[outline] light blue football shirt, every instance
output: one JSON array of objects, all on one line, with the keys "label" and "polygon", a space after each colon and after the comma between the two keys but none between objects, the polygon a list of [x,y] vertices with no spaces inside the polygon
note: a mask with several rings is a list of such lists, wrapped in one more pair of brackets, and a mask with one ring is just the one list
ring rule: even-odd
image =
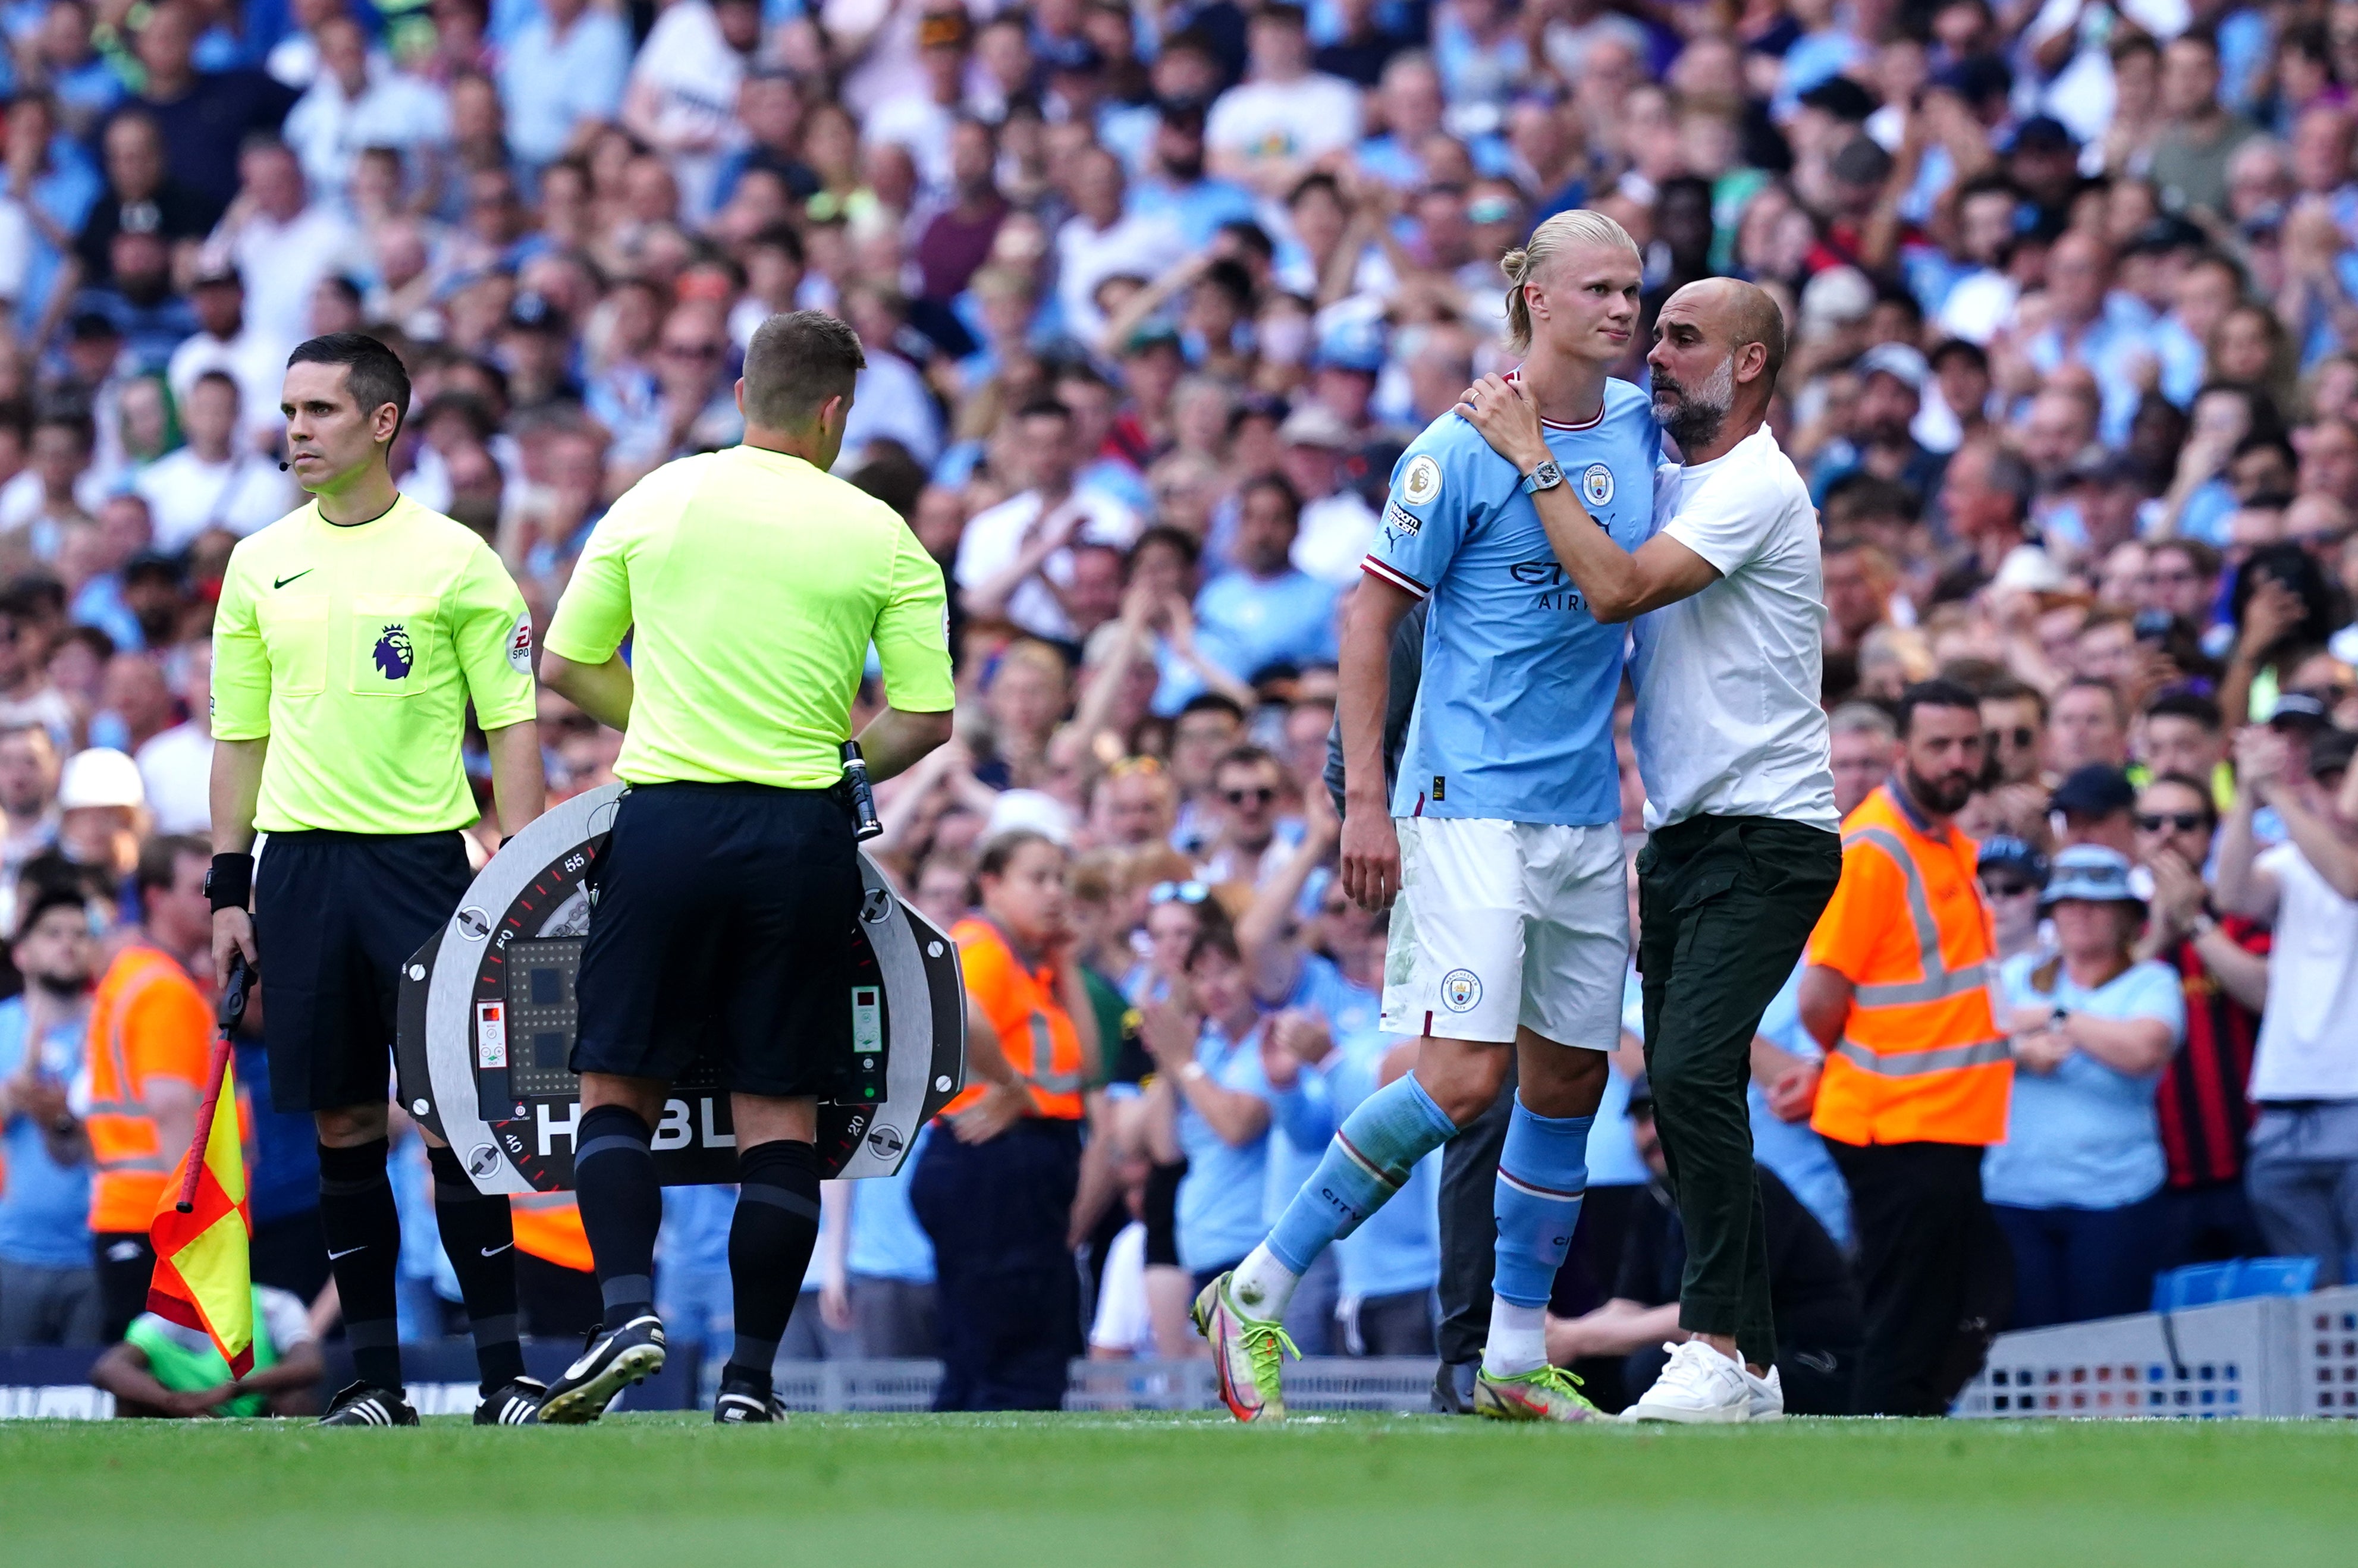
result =
[{"label": "light blue football shirt", "polygon": [[[1982,1168],[1985,1196],[1991,1204],[2033,1208],[2110,1209],[2137,1203],[2161,1189],[2167,1172],[2155,1101],[2160,1073],[2129,1076],[2075,1048],[2050,1075],[2016,1070],[2006,1141],[1989,1149]],[[2093,991],[2075,984],[2058,964],[2052,990],[2039,990],[2036,973],[2047,956],[2029,952],[2005,961],[1998,982],[2006,1006],[2060,1006],[2104,1020],[2160,1020],[2180,1042],[2185,1033],[2185,995],[2177,972],[2154,960],[2139,961]]]},{"label": "light blue football shirt", "polygon": [[[1426,630],[1425,665],[1393,796],[1392,814],[1585,826],[1612,823],[1620,815],[1611,716],[1624,662],[1625,627],[1598,623],[1558,562],[1520,473],[1454,411],[1427,427],[1396,464],[1379,536],[1362,569],[1433,604]],[[1585,427],[1547,427],[1546,441],[1584,507],[1624,549],[1635,550],[1650,532],[1660,436],[1645,394],[1629,383],[1608,379],[1600,416]]]}]

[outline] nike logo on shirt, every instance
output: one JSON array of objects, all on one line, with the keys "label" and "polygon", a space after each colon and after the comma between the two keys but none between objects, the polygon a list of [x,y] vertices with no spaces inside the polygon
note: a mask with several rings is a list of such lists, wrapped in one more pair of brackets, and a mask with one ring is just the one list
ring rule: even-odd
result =
[{"label": "nike logo on shirt", "polygon": [[362,1246],[339,1251],[330,1249],[328,1253],[329,1260],[332,1261],[365,1249],[365,1243]]},{"label": "nike logo on shirt", "polygon": [[301,571],[286,578],[274,579],[274,589],[281,589],[307,575],[316,568],[306,568]]},{"label": "nike logo on shirt", "polygon": [[479,1249],[481,1256],[488,1259],[513,1248],[514,1242],[492,1249]]}]

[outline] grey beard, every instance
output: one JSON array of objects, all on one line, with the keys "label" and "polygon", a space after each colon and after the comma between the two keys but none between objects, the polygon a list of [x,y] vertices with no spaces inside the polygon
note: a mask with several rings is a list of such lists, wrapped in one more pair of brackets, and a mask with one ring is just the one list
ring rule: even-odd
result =
[{"label": "grey beard", "polygon": [[1732,358],[1714,370],[1703,387],[1690,394],[1683,387],[1674,388],[1677,405],[1661,421],[1663,430],[1677,443],[1682,454],[1698,447],[1708,445],[1714,439],[1733,406]]}]

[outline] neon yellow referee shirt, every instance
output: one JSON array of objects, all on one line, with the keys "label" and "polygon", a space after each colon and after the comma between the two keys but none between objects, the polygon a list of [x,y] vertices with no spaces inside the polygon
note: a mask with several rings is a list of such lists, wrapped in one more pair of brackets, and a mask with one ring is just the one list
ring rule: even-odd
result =
[{"label": "neon yellow referee shirt", "polygon": [[946,711],[956,704],[946,638],[946,596],[941,571],[891,507],[798,458],[741,445],[665,464],[625,493],[598,524],[551,621],[544,645],[557,656],[586,666],[604,664],[635,625],[632,660],[635,693],[616,773],[629,783],[742,781],[802,791],[833,786],[842,775],[839,752],[871,642],[876,646],[889,703],[904,711]]},{"label": "neon yellow referee shirt", "polygon": [[496,730],[535,717],[531,619],[519,591],[493,553],[473,531],[403,496],[385,515],[345,527],[324,521],[314,502],[241,541],[231,554],[215,622],[211,730],[222,741],[269,740],[254,826],[263,832],[328,830],[378,835],[433,832],[471,825],[480,816],[464,773],[460,744],[470,699],[482,729]]}]

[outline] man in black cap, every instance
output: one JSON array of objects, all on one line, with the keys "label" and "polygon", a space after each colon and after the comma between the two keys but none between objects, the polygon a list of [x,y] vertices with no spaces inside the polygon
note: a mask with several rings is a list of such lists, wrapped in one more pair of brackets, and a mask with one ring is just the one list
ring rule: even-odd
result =
[{"label": "man in black cap", "polygon": [[2078,169],[2078,145],[2069,131],[2060,121],[2042,114],[2023,122],[2006,146],[2005,170],[2038,209],[2037,232],[2050,237],[2057,235],[2068,225],[2071,205],[2085,184]]},{"label": "man in black cap", "polygon": [[2107,764],[2093,763],[2075,770],[2059,784],[2050,798],[2050,812],[2061,819],[2056,835],[2058,849],[2082,844],[2098,844],[2133,859],[2136,853],[2134,820],[2135,790],[2124,770]]},{"label": "man in black cap", "polygon": [[571,334],[564,314],[543,295],[528,292],[518,295],[510,308],[499,341],[508,378],[509,399],[513,410],[523,411],[580,399],[581,388],[570,373]]}]

